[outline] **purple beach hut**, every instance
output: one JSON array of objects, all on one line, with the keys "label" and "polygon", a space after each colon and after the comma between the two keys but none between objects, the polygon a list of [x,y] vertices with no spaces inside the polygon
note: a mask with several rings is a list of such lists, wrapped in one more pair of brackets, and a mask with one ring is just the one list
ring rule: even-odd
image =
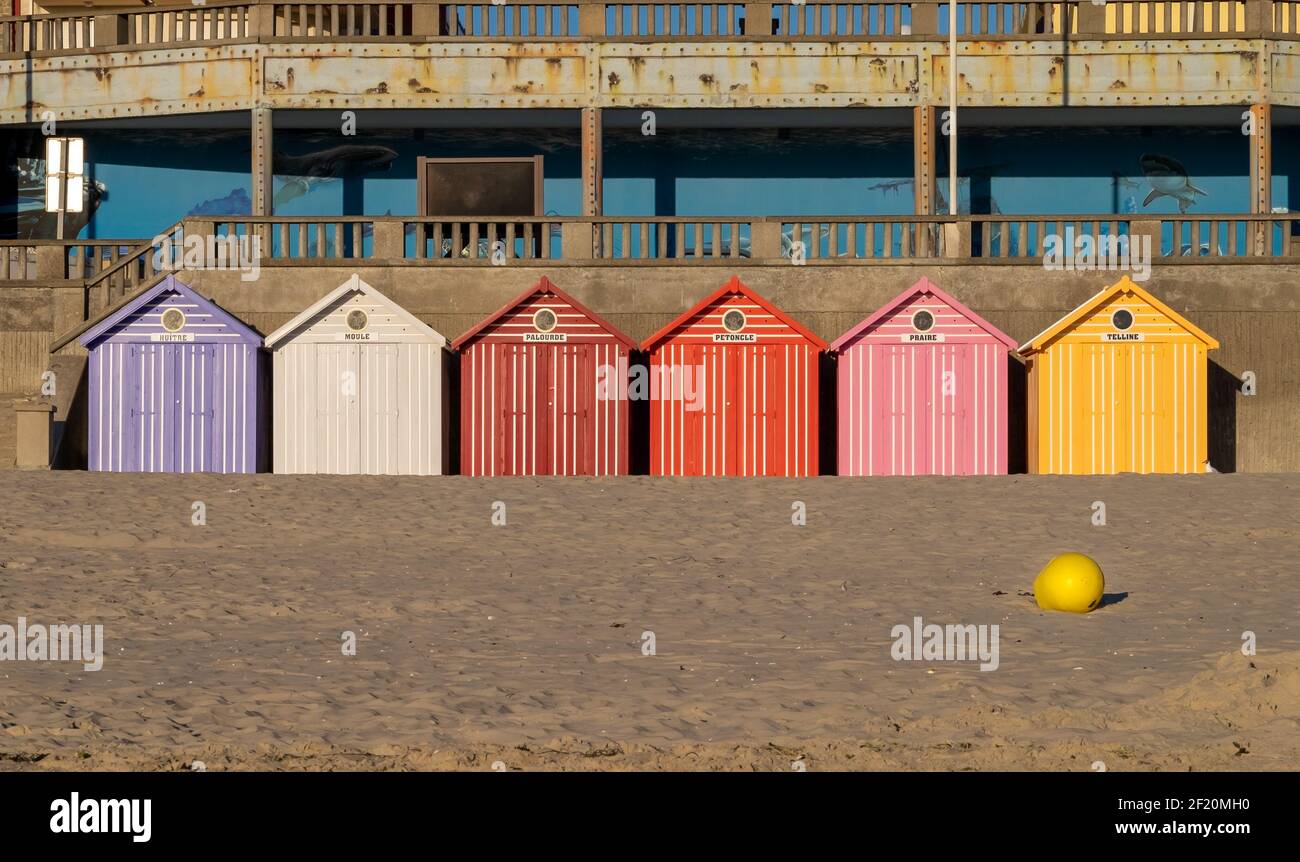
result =
[{"label": "purple beach hut", "polygon": [[111,311],[80,333],[79,343],[88,350],[88,468],[99,471],[167,472],[256,472],[267,467],[267,367],[258,332],[171,275]]}]

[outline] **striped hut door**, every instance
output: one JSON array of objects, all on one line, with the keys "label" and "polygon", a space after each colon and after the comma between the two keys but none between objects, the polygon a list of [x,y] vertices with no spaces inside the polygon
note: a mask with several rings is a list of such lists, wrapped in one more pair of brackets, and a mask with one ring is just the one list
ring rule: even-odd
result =
[{"label": "striped hut door", "polygon": [[358,344],[314,344],[316,356],[315,380],[316,422],[312,452],[316,462],[309,472],[354,473],[359,471],[361,447],[359,396],[361,382]]},{"label": "striped hut door", "polygon": [[570,475],[573,471],[570,440],[574,417],[573,396],[573,380],[571,366],[571,347],[567,345],[555,345],[550,348],[547,375],[548,406],[550,417],[548,432],[549,438],[550,475]]},{"label": "striped hut door", "polygon": [[358,418],[360,426],[360,438],[361,472],[367,474],[394,474],[398,469],[399,429],[398,344],[369,344],[364,349],[356,347],[360,359],[361,381],[358,391]]},{"label": "striped hut door", "polygon": [[[909,444],[908,423],[908,406],[914,399],[908,384],[910,367],[909,351],[901,346],[891,345],[885,347],[882,366],[887,380],[886,423],[884,449],[888,454],[887,475],[907,475],[911,453]],[[942,414],[942,399],[939,404]]]},{"label": "striped hut door", "polygon": [[672,402],[673,409],[681,424],[680,448],[680,463],[685,475],[709,475],[710,465],[708,455],[709,442],[706,414],[702,407],[701,374],[697,370],[701,362],[702,353],[705,348],[701,345],[685,344],[674,348],[680,360],[675,364],[672,391],[677,399]]},{"label": "striped hut door", "polygon": [[501,401],[496,414],[497,424],[492,430],[502,450],[497,454],[498,472],[507,475],[536,475],[549,473],[549,394],[546,387],[551,359],[552,345],[508,344],[499,346],[499,375],[502,381]]},{"label": "striped hut door", "polygon": [[939,364],[936,360],[937,348],[931,344],[912,348],[910,352],[911,375],[916,382],[910,386],[914,407],[909,438],[910,442],[906,470],[909,474],[931,474],[937,471],[939,462],[933,441],[936,437],[946,401],[942,375],[937,369]]},{"label": "striped hut door", "polygon": [[123,468],[129,471],[154,471],[155,434],[159,415],[157,400],[156,371],[155,362],[159,346],[151,344],[131,344],[128,353],[128,373],[131,384],[130,413],[124,449],[129,456]]},{"label": "striped hut door", "polygon": [[575,422],[573,426],[574,436],[574,474],[595,475],[596,453],[595,404],[596,392],[596,357],[594,344],[579,344],[574,346]]},{"label": "striped hut door", "polygon": [[532,442],[528,456],[528,469],[534,475],[555,475],[555,463],[552,458],[552,418],[555,408],[554,388],[551,373],[554,355],[560,349],[555,345],[528,345],[521,348],[527,358],[527,379],[523,390],[527,401],[524,406],[529,436]]},{"label": "striped hut door", "polygon": [[144,373],[142,368],[144,344],[128,344],[125,358],[124,381],[125,418],[118,443],[121,456],[120,469],[124,471],[142,470],[141,452],[143,445],[143,428],[147,421],[145,409]]},{"label": "striped hut door", "polygon": [[178,377],[181,391],[177,440],[180,463],[177,468],[186,472],[212,471],[214,465],[214,439],[216,435],[214,382],[215,346],[203,344],[177,345]]},{"label": "striped hut door", "polygon": [[737,348],[721,347],[718,351],[720,355],[719,364],[723,373],[723,406],[720,435],[723,454],[722,461],[723,469],[720,475],[733,476],[744,475],[747,460],[744,456],[744,447],[748,445],[745,420],[747,409],[746,382],[743,378],[746,361],[746,352],[743,347]]},{"label": "striped hut door", "polygon": [[1108,389],[1110,396],[1107,400],[1105,414],[1101,417],[1103,424],[1101,429],[1107,455],[1107,473],[1139,471],[1141,454],[1138,450],[1136,434],[1138,423],[1134,412],[1139,409],[1138,402],[1139,383],[1137,379],[1134,349],[1131,345],[1119,345],[1106,348],[1109,358],[1108,374],[1110,378]]}]

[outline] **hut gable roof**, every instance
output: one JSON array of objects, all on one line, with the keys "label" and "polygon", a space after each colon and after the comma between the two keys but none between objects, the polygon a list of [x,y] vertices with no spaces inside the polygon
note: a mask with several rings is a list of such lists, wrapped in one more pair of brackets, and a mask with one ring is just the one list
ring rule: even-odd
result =
[{"label": "hut gable roof", "polygon": [[1153,309],[1188,335],[1202,342],[1209,349],[1215,349],[1220,345],[1217,341],[1125,275],[1119,282],[1103,289],[1018,349],[1023,356],[1042,351],[1092,317],[1100,310],[1117,300],[1138,301]]},{"label": "hut gable roof", "polygon": [[[557,330],[567,330],[572,334],[580,333],[587,338],[599,334],[591,331],[593,327],[631,350],[636,349],[635,341],[543,276],[537,283],[476,324],[452,343],[452,348],[458,350],[473,340],[494,335],[511,335],[510,328],[519,327],[532,331],[531,317],[538,307],[545,306],[555,311],[559,320]],[[569,312],[562,307],[567,305]]]},{"label": "hut gable roof", "polygon": [[[928,300],[932,298],[955,313],[976,329],[1012,350],[1016,349],[1016,342],[1010,337],[925,277],[923,277],[914,284],[885,304],[875,312],[835,340],[830,349],[837,352],[846,349],[854,343],[890,322],[919,300]],[[940,322],[939,328],[961,326],[955,321]]]},{"label": "hut gable roof", "polygon": [[187,327],[196,320],[206,320],[205,326],[218,330],[210,335],[223,336],[257,346],[262,344],[261,335],[253,328],[188,285],[169,274],[153,285],[133,295],[55,343],[50,350],[56,350],[76,338],[83,347],[89,348],[112,336],[122,334],[145,334],[150,331],[163,331],[160,323],[149,319],[159,306],[170,305],[182,308],[188,315]]},{"label": "hut gable roof", "polygon": [[404,308],[361,279],[355,272],[349,279],[275,331],[266,340],[266,347],[272,348],[299,337],[327,319],[333,311],[356,297],[365,297],[393,317],[394,322],[404,335],[430,340],[441,347],[446,347],[447,339]]},{"label": "hut gable roof", "polygon": [[824,350],[827,346],[825,342],[797,321],[746,286],[734,275],[726,284],[706,297],[654,334],[642,342],[642,350],[650,350],[671,337],[690,334],[690,330],[720,329],[721,314],[714,311],[717,307],[727,305],[740,305],[758,309],[762,316],[777,322],[758,325],[787,329],[793,334],[807,341],[818,350]]}]

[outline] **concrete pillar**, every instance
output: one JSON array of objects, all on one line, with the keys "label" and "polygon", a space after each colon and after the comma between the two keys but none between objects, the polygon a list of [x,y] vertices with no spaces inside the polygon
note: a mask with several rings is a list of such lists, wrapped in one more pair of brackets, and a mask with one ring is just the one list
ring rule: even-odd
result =
[{"label": "concrete pillar", "polygon": [[746,3],[744,20],[745,36],[768,36],[772,34],[773,3]]},{"label": "concrete pillar", "polygon": [[597,2],[580,4],[579,9],[579,33],[584,36],[595,37],[605,36],[605,4]]},{"label": "concrete pillar", "polygon": [[382,221],[376,220],[373,224],[373,244],[372,253],[374,258],[381,261],[400,260],[405,257],[405,235],[403,222],[399,220],[389,221]]},{"label": "concrete pillar", "polygon": [[[1157,219],[1134,219],[1129,222],[1129,232],[1130,242],[1139,237],[1149,237],[1151,253],[1153,259],[1161,256],[1161,221]],[[1178,256],[1177,237],[1175,235],[1175,247],[1173,252],[1174,256]]]},{"label": "concrete pillar", "polygon": [[1085,0],[1074,5],[1077,12],[1077,30],[1080,35],[1087,34],[1101,34],[1105,33],[1106,13],[1107,6],[1103,4],[1099,5]]},{"label": "concrete pillar", "polygon": [[914,214],[923,215],[934,214],[934,205],[936,185],[936,117],[938,113],[934,105],[922,105],[914,107],[914,136],[913,140],[914,156]]},{"label": "concrete pillar", "polygon": [[46,281],[63,280],[67,278],[67,246],[60,244],[51,244],[49,245],[37,245],[36,250],[36,269],[35,278],[39,281]]},{"label": "concrete pillar", "polygon": [[751,227],[751,256],[754,261],[774,261],[782,258],[782,224],[778,221],[754,221]]},{"label": "concrete pillar", "polygon": [[562,222],[561,227],[561,259],[566,260],[594,260],[594,234],[593,227],[590,222]]},{"label": "concrete pillar", "polygon": [[249,35],[264,40],[275,35],[275,6],[269,3],[253,5],[248,12],[249,17],[248,21]]},{"label": "concrete pillar", "polygon": [[19,468],[32,469],[48,469],[51,461],[51,448],[54,406],[47,401],[15,401],[14,406],[16,417],[16,463]]},{"label": "concrete pillar", "polygon": [[911,35],[916,36],[920,35],[933,36],[938,34],[937,20],[938,8],[937,3],[928,2],[912,3],[911,28]]},{"label": "concrete pillar", "polygon": [[418,3],[412,7],[412,36],[435,36],[442,35],[440,13],[444,8],[442,4],[426,3]]},{"label": "concrete pillar", "polygon": [[972,225],[970,221],[943,223],[943,257],[957,259],[969,258],[971,253],[971,245]]},{"label": "concrete pillar", "polygon": [[268,216],[273,214],[273,159],[272,155],[273,141],[272,110],[268,107],[258,106],[251,110],[251,134],[252,152],[251,159],[253,216]]},{"label": "concrete pillar", "polygon": [[96,47],[109,47],[129,44],[128,15],[96,15],[93,24],[93,31],[94,43]]},{"label": "concrete pillar", "polygon": [[1247,38],[1255,35],[1266,36],[1271,36],[1273,31],[1273,19],[1274,13],[1272,0],[1247,0],[1245,14],[1245,34]]}]

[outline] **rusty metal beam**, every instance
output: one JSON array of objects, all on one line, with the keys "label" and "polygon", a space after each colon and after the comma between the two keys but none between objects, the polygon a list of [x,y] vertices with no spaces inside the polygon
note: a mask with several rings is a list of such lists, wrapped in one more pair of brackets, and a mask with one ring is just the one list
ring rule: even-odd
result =
[{"label": "rusty metal beam", "polygon": [[251,110],[251,145],[252,200],[253,210],[252,215],[265,216],[273,215],[273,124],[271,107],[259,106]]},{"label": "rusty metal beam", "polygon": [[936,181],[936,108],[931,105],[920,105],[913,110],[914,186],[914,213],[920,215],[933,214],[935,185]]},{"label": "rusty metal beam", "polygon": [[583,197],[583,216],[599,216],[603,214],[603,175],[602,152],[603,145],[602,122],[602,112],[600,108],[584,108],[581,113],[581,134]]},{"label": "rusty metal beam", "polygon": [[[947,88],[946,47],[942,41],[701,41],[536,41],[345,43],[248,43],[146,51],[99,47],[83,54],[0,60],[0,123],[24,123],[48,108],[67,121],[244,110],[263,104],[276,109],[579,108],[828,107],[914,107],[944,102]],[[1076,39],[1063,46],[1059,39],[967,40],[960,44],[959,85],[963,107],[1300,104],[1300,42],[1245,37],[1210,39]]]},{"label": "rusty metal beam", "polygon": [[1249,138],[1251,150],[1250,168],[1251,184],[1251,212],[1263,214],[1271,212],[1272,140],[1271,106],[1267,104],[1258,104],[1250,106],[1250,115],[1253,126],[1253,133]]}]

